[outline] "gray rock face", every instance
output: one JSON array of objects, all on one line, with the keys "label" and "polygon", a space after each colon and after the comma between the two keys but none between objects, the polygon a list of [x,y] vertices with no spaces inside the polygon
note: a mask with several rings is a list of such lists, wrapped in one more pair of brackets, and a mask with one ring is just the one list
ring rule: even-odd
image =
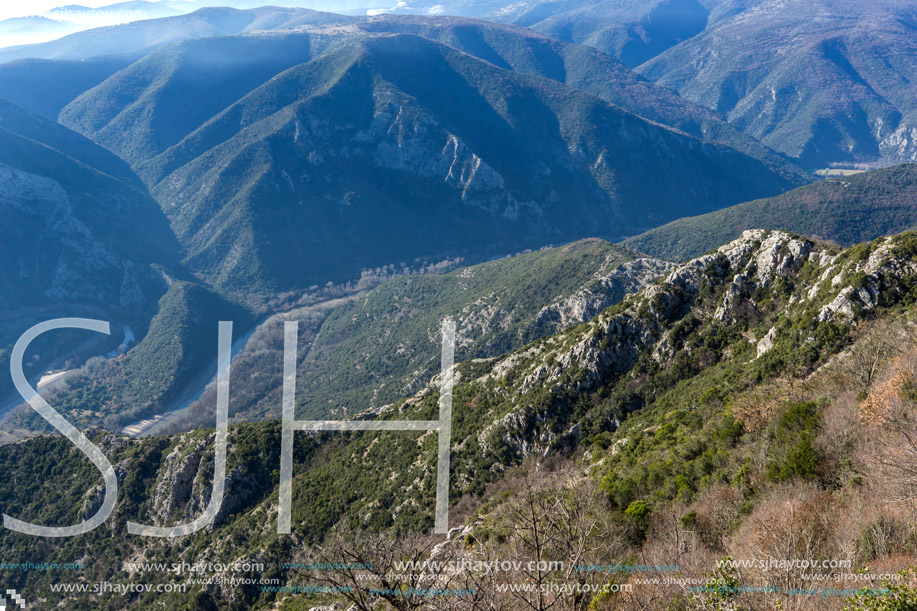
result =
[{"label": "gray rock face", "polygon": [[[496,363],[486,378],[521,380],[500,391],[515,397],[520,408],[493,423],[477,440],[486,451],[497,438],[520,457],[543,452],[563,433],[550,433],[538,428],[539,415],[527,407],[526,395],[547,388],[553,393],[591,391],[632,368],[641,354],[650,354],[663,368],[675,358],[677,347],[671,336],[672,325],[689,313],[725,327],[768,316],[753,299],[757,293],[779,303],[783,313],[812,317],[813,322],[856,324],[859,312],[874,309],[889,291],[897,291],[917,274],[917,266],[909,257],[895,256],[893,237],[880,242],[864,260],[844,259],[821,249],[809,241],[781,231],[748,230],[736,240],[713,252],[674,268],[661,283],[649,285],[619,307],[606,310],[590,321],[584,330],[552,337]],[[756,343],[755,359],[771,351],[779,335],[775,325]],[[700,296],[714,294],[710,287],[721,287],[717,303],[712,307]],[[794,287],[788,296],[786,287],[798,283],[805,266],[811,266],[805,277],[814,279]]]},{"label": "gray rock face", "polygon": [[769,351],[773,346],[774,340],[776,336],[776,328],[772,327],[764,337],[757,343],[756,347],[757,357],[760,357]]},{"label": "gray rock face", "polygon": [[607,307],[619,301],[626,295],[636,291],[669,272],[677,266],[673,263],[653,258],[641,258],[618,267],[609,273],[597,272],[594,281],[569,297],[559,302],[545,306],[536,317],[536,324],[544,321],[553,320],[559,323],[558,327],[562,328],[589,320]]},{"label": "gray rock face", "polygon": [[860,310],[872,310],[879,304],[884,292],[900,285],[904,279],[912,275],[917,269],[917,265],[911,260],[894,254],[894,238],[884,238],[865,260],[857,261],[847,265],[845,269],[839,271],[830,280],[832,288],[844,284],[844,280],[852,281],[854,285],[844,287],[831,302],[823,306],[817,317],[820,322],[854,323]]},{"label": "gray rock face", "polygon": [[[0,204],[27,210],[38,213],[70,212],[70,204],[66,193],[59,183],[53,179],[25,172],[0,163]],[[48,223],[56,223],[66,219],[55,218],[56,214],[47,214]]]},{"label": "gray rock face", "polygon": [[729,270],[742,270],[732,280],[721,303],[711,316],[723,323],[733,322],[736,316],[748,302],[748,296],[759,286],[767,287],[781,276],[791,276],[801,268],[812,249],[812,244],[784,233],[753,230],[744,233],[742,237],[712,253],[686,263],[673,270],[661,285],[651,285],[639,293],[634,304],[625,311],[606,320],[604,314],[595,319],[596,332],[580,340],[566,353],[555,358],[557,365],[552,371],[540,366],[528,376],[522,386],[522,392],[530,391],[540,384],[555,384],[563,373],[574,369],[585,372],[585,377],[578,383],[581,389],[593,388],[608,374],[630,370],[641,352],[658,350],[656,360],[661,360],[671,352],[665,346],[665,323],[673,317],[690,309],[705,283],[724,283]]},{"label": "gray rock face", "polygon": [[[210,502],[213,489],[214,451],[215,433],[202,438],[191,432],[181,436],[171,451],[163,459],[152,496],[152,521],[158,525],[188,522],[198,517]],[[224,498],[219,511],[210,528],[221,523],[226,516],[236,513],[259,487],[253,475],[238,467],[227,470]],[[227,452],[231,457],[233,451],[232,434],[230,434]]]},{"label": "gray rock face", "polygon": [[173,450],[164,458],[154,492],[152,512],[159,524],[168,524],[169,519],[176,516],[188,517],[197,503],[191,493],[200,470],[202,458],[208,443],[204,440],[187,439],[183,437]]},{"label": "gray rock face", "polygon": [[0,274],[0,285],[6,289],[0,292],[0,306],[9,307],[16,292],[40,293],[47,300],[59,301],[107,303],[127,307],[144,305],[151,299],[144,287],[163,284],[162,279],[149,268],[121,258],[80,219],[67,192],[59,182],[51,178],[23,171],[0,163],[0,214],[8,224],[7,231],[13,232],[0,247],[10,248],[10,253],[1,253],[13,263]]}]

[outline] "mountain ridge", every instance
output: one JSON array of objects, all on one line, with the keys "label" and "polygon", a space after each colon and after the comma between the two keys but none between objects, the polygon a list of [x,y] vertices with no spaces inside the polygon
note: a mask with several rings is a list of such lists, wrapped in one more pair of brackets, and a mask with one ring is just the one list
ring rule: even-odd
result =
[{"label": "mountain ridge", "polygon": [[[476,554],[483,545],[499,545],[500,508],[521,496],[495,487],[504,477],[517,484],[526,463],[554,478],[601,479],[594,505],[628,535],[602,559],[613,561],[662,540],[653,526],[671,510],[680,518],[694,498],[697,520],[716,518],[703,503],[729,490],[728,507],[745,503],[751,518],[739,519],[739,529],[752,528],[761,512],[775,505],[761,489],[774,494],[793,479],[822,504],[839,502],[834,495],[853,494],[865,501],[871,489],[832,490],[833,477],[851,486],[853,474],[832,466],[851,456],[849,446],[814,446],[828,434],[815,427],[831,404],[843,407],[846,394],[832,394],[822,402],[774,398],[773,412],[750,412],[759,393],[775,393],[783,376],[804,387],[789,397],[831,392],[832,385],[803,384],[815,376],[839,375],[855,365],[853,349],[870,355],[869,322],[895,324],[914,300],[915,234],[908,233],[843,250],[819,245],[784,232],[755,230],[703,257],[677,267],[662,281],[606,310],[588,322],[499,358],[458,364],[453,428],[452,493],[459,522],[454,537],[466,554]],[[401,536],[431,528],[436,444],[430,436],[386,433],[328,433],[297,438],[294,457],[293,538],[274,534],[280,425],[275,422],[231,428],[227,493],[213,528],[163,547],[143,538],[126,539],[108,554],[85,556],[83,550],[111,544],[111,532],[97,530],[76,542],[63,540],[43,549],[41,561],[67,560],[75,552],[85,559],[87,574],[173,582],[179,575],[123,572],[123,558],[170,562],[191,551],[222,553],[273,566],[260,577],[297,579],[297,573],[278,566],[288,558],[311,558],[315,544],[340,545],[335,525],[387,540],[371,532],[400,530]],[[126,520],[181,522],[195,516],[206,503],[212,476],[191,466],[210,461],[214,433],[203,429],[172,438],[128,440],[95,429],[91,435],[123,470],[123,497],[109,528],[118,533]],[[97,475],[87,468],[51,501],[39,506],[33,485],[22,491],[0,482],[5,510],[28,519],[60,520],[79,513]],[[0,448],[0,460],[22,476],[36,468],[60,478],[60,468],[48,467],[56,454],[67,451],[65,440],[43,437]],[[758,550],[740,551],[721,529],[685,521],[684,528],[710,539],[699,549],[711,555],[683,568],[698,575],[730,549],[742,559]],[[377,419],[428,419],[438,407],[435,383],[412,398],[375,412]],[[211,602],[227,593],[218,588],[171,595],[141,594],[136,604],[167,600],[172,604]],[[234,592],[251,609],[276,605],[275,594],[254,587]],[[22,572],[17,585],[46,592],[47,576],[42,572]],[[329,604],[328,597],[282,597],[282,604]],[[23,539],[0,532],[1,548],[18,554]],[[78,605],[86,596],[73,593],[53,598]],[[124,598],[103,598],[99,603],[118,609]],[[865,559],[867,551],[848,550],[842,558]],[[813,454],[826,460],[823,470],[806,462]],[[753,464],[745,458],[763,453],[767,464]],[[880,387],[868,381],[857,384],[877,394]],[[570,464],[568,475],[556,463]]]},{"label": "mountain ridge", "polygon": [[833,178],[797,189],[772,198],[744,203],[705,215],[681,219],[625,240],[625,245],[658,257],[674,260],[682,260],[703,254],[715,247],[717,243],[738,237],[742,231],[756,227],[764,227],[795,232],[846,246],[911,229],[917,226],[917,211],[913,208],[917,197],[917,164],[907,164],[845,177]]},{"label": "mountain ridge", "polygon": [[[808,178],[717,143],[705,141],[649,121],[562,82],[505,69],[427,38],[401,33],[361,34],[351,40],[335,30],[331,46],[317,39],[328,34],[304,32],[277,38],[305,54],[307,62],[295,65],[248,92],[207,121],[161,153],[148,137],[146,121],[125,138],[122,127],[135,112],[155,118],[153,99],[144,93],[119,124],[119,108],[130,109],[134,97],[99,116],[95,108],[110,108],[108,91],[119,89],[124,71],[77,99],[61,112],[65,123],[123,153],[147,181],[189,254],[187,264],[220,290],[262,292],[291,290],[355,277],[361,270],[425,257],[442,258],[461,256],[474,260],[591,235],[608,238],[679,215],[694,205],[709,210],[752,193],[777,192]],[[143,90],[159,74],[142,69],[123,77]],[[436,238],[410,230],[432,223],[447,232]],[[379,251],[379,232],[402,237]],[[669,178],[664,183],[641,179],[650,168]],[[354,245],[343,258],[333,254],[344,241]],[[316,241],[306,253],[299,245],[305,234]],[[283,260],[304,260],[298,275]],[[312,58],[307,44],[326,50]],[[110,131],[94,131],[116,117]],[[328,179],[348,175],[348,186]],[[630,151],[619,150],[622,139],[630,143]],[[729,178],[708,181],[710,174]]]},{"label": "mountain ridge", "polygon": [[[827,167],[833,163],[898,163],[914,161],[914,98],[913,34],[917,16],[911,3],[888,0],[857,3],[854,11],[849,3],[825,0],[815,2],[763,0],[719,20],[701,34],[647,61],[636,70],[659,84],[673,88],[688,99],[722,112],[733,124],[809,168]],[[773,53],[773,48],[785,49],[785,53]]]}]

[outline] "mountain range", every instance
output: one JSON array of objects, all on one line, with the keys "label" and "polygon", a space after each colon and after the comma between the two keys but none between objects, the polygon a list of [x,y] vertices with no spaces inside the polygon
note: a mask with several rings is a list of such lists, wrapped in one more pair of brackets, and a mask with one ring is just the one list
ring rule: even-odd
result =
[{"label": "mountain range", "polygon": [[589,45],[614,56],[650,80],[679,92],[685,98],[723,114],[733,125],[808,168],[821,168],[836,164],[914,162],[914,140],[914,33],[917,21],[913,3],[896,0],[866,1],[814,0],[656,0],[644,2],[562,0],[510,3],[493,9],[486,17],[529,27],[557,39]]},{"label": "mountain range", "polygon": [[[321,301],[325,284],[343,285],[378,267],[409,271],[458,256],[470,263],[589,236],[624,237],[692,211],[698,213],[808,183],[812,177],[714,115],[635,75],[617,61],[590,48],[557,42],[520,28],[464,19],[377,18],[361,20],[296,9],[207,10],[189,15],[86,32],[32,49],[54,49],[50,59],[20,59],[0,65],[3,126],[10,130],[6,164],[29,177],[10,174],[4,195],[14,210],[33,210],[9,222],[3,279],[10,308],[1,319],[0,351],[5,363],[16,338],[42,315],[85,316],[115,321],[112,337],[90,344],[82,333],[51,334],[36,344],[26,372],[36,382],[47,373],[67,376],[55,389],[55,400],[83,422],[104,422],[115,429],[186,406],[214,369],[209,339],[220,316],[236,319],[237,338],[290,303]],[[21,184],[31,181],[47,200],[39,215]],[[384,379],[391,389],[418,365],[413,361]],[[354,388],[353,403],[365,406],[373,380]],[[0,412],[15,402],[9,382],[0,385]],[[240,418],[266,415],[265,407],[257,402],[239,409]],[[26,236],[41,231],[40,251]],[[566,280],[581,286],[587,281],[575,274]],[[214,37],[218,28],[241,33]],[[330,394],[322,389],[312,410]]]},{"label": "mountain range", "polygon": [[809,168],[825,167],[833,163],[907,162],[917,160],[915,111],[917,67],[914,63],[917,8],[913,3],[890,0],[848,2],[837,0],[760,0],[753,2],[725,2],[737,9],[710,24],[703,32],[645,62],[636,71],[660,84],[674,89],[686,98],[723,113],[732,124]]},{"label": "mountain range", "polygon": [[[52,540],[29,556],[34,563],[82,562],[81,580],[192,584],[186,592],[133,591],[129,597],[52,589],[53,571],[16,571],[10,585],[64,605],[117,609],[158,604],[212,608],[228,596],[246,608],[300,608],[348,600],[347,592],[387,601],[378,580],[395,581],[399,591],[411,580],[369,572],[347,590],[314,590],[293,594],[283,588],[307,576],[320,582],[348,575],[331,567],[299,568],[343,553],[363,561],[399,549],[397,540],[418,551],[418,561],[449,552],[470,560],[514,553],[517,503],[538,498],[567,501],[611,520],[608,546],[589,547],[589,562],[612,563],[642,551],[654,563],[677,551],[681,575],[700,578],[726,555],[744,561],[773,548],[759,532],[761,520],[780,525],[776,514],[787,504],[803,513],[790,541],[817,541],[819,551],[850,562],[886,566],[891,554],[911,553],[908,541],[876,552],[871,534],[846,547],[850,527],[861,534],[875,518],[901,528],[906,522],[885,499],[894,494],[868,477],[870,456],[884,456],[881,444],[866,451],[859,439],[894,443],[896,431],[868,420],[869,405],[898,405],[888,398],[897,361],[892,353],[874,358],[876,342],[894,351],[907,349],[915,273],[915,235],[908,233],[843,250],[784,233],[754,230],[702,257],[691,260],[587,322],[501,357],[463,362],[457,368],[452,440],[450,536],[433,551],[420,533],[432,526],[436,444],[429,434],[362,432],[313,434],[296,437],[292,536],[276,535],[279,422],[240,425],[230,429],[227,492],[212,527],[168,542],[121,535],[127,520],[168,524],[193,520],[207,503],[212,483],[213,431],[201,430],[176,436],[131,440],[96,429],[89,434],[119,468],[120,502],[107,525],[77,539]],[[98,475],[86,461],[61,461],[71,451],[65,439],[44,436],[0,448],[0,464],[9,476],[0,481],[4,512],[34,521],[66,524],[92,512]],[[439,395],[433,383],[409,399],[363,415],[375,419],[430,419]],[[191,577],[180,570],[155,569],[214,555],[243,559],[242,568],[202,564]],[[808,518],[811,504],[823,507],[859,506],[842,526]],[[28,549],[28,538],[5,530],[0,533],[2,553],[17,557]],[[576,558],[576,540],[543,552],[555,560]],[[671,519],[692,543],[687,549],[666,541]],[[684,601],[684,592],[677,587],[654,590],[652,595]],[[362,528],[367,546],[340,535]],[[800,570],[780,571],[779,579],[800,582]],[[230,577],[255,580],[251,587],[227,586]],[[550,571],[543,578],[561,584],[563,573]],[[480,596],[501,598],[492,583]],[[652,594],[635,588],[631,596],[640,601]],[[477,580],[478,572],[463,570],[461,579]],[[449,576],[424,572],[434,584]],[[621,593],[601,603],[631,599]],[[499,584],[516,576],[493,576]],[[55,482],[53,495],[41,482]],[[830,381],[846,379],[843,389]],[[846,604],[861,604],[856,594]],[[758,578],[775,583],[764,571]]]},{"label": "mountain range", "polygon": [[[238,333],[277,310],[269,303],[312,292],[327,283],[345,283],[374,268],[410,269],[455,256],[473,262],[592,235],[616,240],[667,221],[782,192],[813,180],[804,171],[710,111],[638,76],[620,62],[588,46],[560,42],[522,28],[464,18],[392,17],[357,19],[304,10],[267,8],[247,11],[209,8],[189,15],[120,26],[96,49],[91,31],[33,49],[69,59],[22,59],[0,65],[0,93],[63,125],[11,105],[7,107],[88,146],[87,137],[127,161],[130,167],[96,145],[91,149],[108,170],[160,205],[152,224],[176,235],[166,256],[147,250],[172,286],[159,285],[125,315],[140,334],[138,346],[124,357],[70,380],[71,397],[60,399],[90,422],[104,421],[116,428],[187,404],[189,389],[204,386],[212,358],[204,349],[216,318],[193,316],[195,302],[239,318]],[[632,239],[628,245],[658,257],[680,259],[696,256],[754,226],[782,228],[847,244],[906,229],[910,179],[907,167],[802,187],[771,200],[754,201],[699,219],[716,226],[702,239],[688,220],[674,224],[690,228],[683,238],[672,237],[670,227]],[[395,398],[424,369],[415,355],[377,380],[336,377],[338,340],[346,335],[371,353],[364,331],[327,331],[347,308],[319,308],[324,326],[315,327],[315,364],[303,370],[324,380],[304,409],[325,414],[330,396],[360,407]],[[860,210],[885,185],[889,206],[865,212],[874,223],[853,225],[835,214],[840,208]],[[237,409],[239,419],[268,415],[270,400],[263,398]],[[830,227],[811,214],[790,214],[805,200],[833,215]],[[829,207],[837,185],[845,185],[845,204]],[[236,35],[220,36],[200,23],[229,28]],[[183,408],[178,421],[202,423]],[[385,289],[413,300],[410,289]],[[770,216],[750,213],[754,209],[774,210]]]},{"label": "mountain range", "polygon": [[[479,17],[521,25],[556,39],[601,50],[656,83],[709,110],[706,120],[725,119],[735,128],[807,168],[816,169],[834,165],[902,163],[915,160],[914,98],[913,34],[917,20],[912,3],[895,0],[843,2],[839,0],[673,0],[584,2],[580,0],[537,2],[459,2],[444,6],[419,1],[392,8],[395,13],[428,13],[432,11]],[[186,15],[135,22],[107,31],[80,32],[48,43],[0,49],[0,63],[23,58],[66,59],[125,53],[141,53],[171,42],[246,32],[287,30],[304,24],[367,23],[352,17],[277,7],[252,9],[205,8]],[[382,29],[394,29],[390,21],[383,21]],[[460,36],[446,43],[462,45]]]},{"label": "mountain range", "polygon": [[[642,80],[613,59],[585,47],[557,43],[522,29],[459,19],[378,18],[360,21],[290,8],[237,11],[211,9],[172,19],[185,31],[202,19],[231,18],[238,31],[255,22],[279,28],[271,33],[201,38],[143,48],[144,55],[81,93],[71,79],[51,100],[77,94],[54,118],[127,159],[159,202],[186,252],[186,265],[208,283],[245,300],[356,277],[365,268],[459,256],[473,260],[590,236],[617,239],[691,212],[704,212],[810,182],[808,175],[714,115]],[[58,59],[9,64],[11,98],[26,104],[22,91],[40,100],[31,84],[41,70],[51,75],[74,65]],[[113,51],[136,52],[136,45],[95,48],[89,31],[32,49],[53,57],[68,57],[64,44],[86,55]],[[148,42],[167,30],[165,19],[117,27],[105,44],[137,39],[135,28],[155,28],[142,39]],[[122,60],[95,58],[82,84],[89,86]]]},{"label": "mountain range", "polygon": [[[9,376],[0,376],[0,611],[8,607],[117,610],[274,611],[600,611],[675,610],[913,611],[917,602],[917,541],[912,503],[917,496],[917,317],[917,165],[913,161],[913,5],[891,0],[550,0],[434,2],[346,0],[353,16],[233,0],[233,7],[200,7],[212,0],[138,1],[105,8],[159,11],[170,16],[80,32],[43,44],[0,49],[0,371],[8,370],[16,339],[37,322],[72,316],[110,322],[110,335],[62,329],[41,335],[24,354],[25,375],[49,404],[97,445],[112,467],[94,466],[15,393]],[[119,486],[114,509],[101,526],[74,537],[40,538],[13,530],[9,517],[47,526],[75,524],[111,505],[112,476]],[[192,534],[165,538],[137,535],[136,524],[195,528]],[[217,350],[218,322],[232,321],[231,345]],[[314,430],[308,422],[283,430],[290,413],[296,419],[337,421]],[[298,323],[297,354],[286,355],[293,320]],[[441,342],[454,323],[454,352]],[[290,529],[277,514],[290,502]]]},{"label": "mountain range", "polygon": [[595,47],[615,57],[631,68],[635,68],[670,48],[703,32],[711,19],[711,7],[718,3],[710,0],[609,0],[598,2],[579,0],[548,0],[509,3],[488,13],[486,17],[531,28],[554,38]]},{"label": "mountain range", "polygon": [[793,190],[776,197],[748,202],[705,215],[680,219],[623,241],[627,246],[663,259],[679,261],[698,256],[714,249],[717,245],[740,236],[743,231],[759,227],[769,227],[789,231],[848,246],[917,227],[917,164],[907,164],[849,176],[833,178]]},{"label": "mountain range", "polygon": [[302,9],[288,9],[268,6],[244,10],[221,7],[204,8],[187,15],[144,20],[105,28],[98,28],[72,34],[56,40],[32,45],[25,45],[0,49],[0,64],[18,59],[82,59],[91,57],[148,51],[170,43],[191,39],[233,35],[249,32],[289,29],[303,24],[329,22],[338,23],[347,21],[348,17]]}]

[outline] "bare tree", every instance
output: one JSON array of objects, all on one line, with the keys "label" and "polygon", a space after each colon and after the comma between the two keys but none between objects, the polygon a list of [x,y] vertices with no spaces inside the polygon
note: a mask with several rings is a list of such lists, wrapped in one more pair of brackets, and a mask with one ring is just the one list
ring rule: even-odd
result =
[{"label": "bare tree", "polygon": [[893,361],[890,373],[880,382],[873,384],[868,397],[861,405],[861,417],[867,425],[872,427],[867,462],[884,476],[892,493],[892,499],[912,506],[917,502],[917,420],[912,416],[917,405],[917,373],[915,363],[915,354],[911,353],[909,358],[902,357]]},{"label": "bare tree", "polygon": [[[381,603],[399,611],[433,610],[442,611],[585,611],[608,575],[600,570],[588,570],[588,565],[610,564],[626,550],[626,536],[614,524],[590,478],[551,487],[544,476],[526,481],[517,492],[504,499],[485,519],[503,535],[481,540],[470,527],[460,536],[449,539],[417,536],[377,535],[337,531],[330,533],[321,547],[306,555],[323,570],[309,571],[307,576],[327,587],[333,597],[349,602],[357,611],[375,611]],[[429,595],[432,590],[445,595]]]},{"label": "bare tree", "polygon": [[440,544],[432,537],[388,535],[373,535],[365,533],[346,533],[335,529],[326,538],[321,548],[308,555],[318,570],[310,571],[307,575],[328,588],[329,593],[349,601],[358,611],[374,611],[378,602],[383,601],[398,611],[410,611],[435,608],[430,590],[450,588],[454,579],[450,572],[450,562],[454,557],[453,547],[447,544]]},{"label": "bare tree", "polygon": [[590,570],[598,565],[611,563],[626,547],[626,539],[621,528],[616,528],[591,480],[587,478],[553,488],[543,476],[538,479],[529,479],[523,489],[510,498],[500,512],[501,521],[509,530],[508,551],[521,568],[518,575],[532,587],[527,591],[513,592],[519,608],[534,611],[557,609],[576,611],[587,609],[595,591],[606,576],[603,571]]}]

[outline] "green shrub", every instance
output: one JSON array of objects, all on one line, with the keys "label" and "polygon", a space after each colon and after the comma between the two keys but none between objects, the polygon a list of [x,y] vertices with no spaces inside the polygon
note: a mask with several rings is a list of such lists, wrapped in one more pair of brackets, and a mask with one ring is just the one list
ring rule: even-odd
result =
[{"label": "green shrub", "polygon": [[650,508],[644,500],[638,500],[631,503],[624,512],[626,518],[629,524],[633,527],[636,541],[641,541],[645,538],[651,512]]},{"label": "green shrub", "polygon": [[770,443],[768,451],[769,459],[766,468],[768,479],[776,482],[790,480],[796,478],[812,478],[817,475],[819,460],[814,443],[816,431],[820,423],[820,416],[817,404],[810,402],[799,402],[790,404],[777,421],[769,435]]},{"label": "green shrub", "polygon": [[902,582],[886,580],[880,586],[872,585],[863,589],[845,605],[844,611],[914,611],[917,607],[917,590],[903,582],[911,581],[914,575],[913,568],[898,572],[902,577]]}]

